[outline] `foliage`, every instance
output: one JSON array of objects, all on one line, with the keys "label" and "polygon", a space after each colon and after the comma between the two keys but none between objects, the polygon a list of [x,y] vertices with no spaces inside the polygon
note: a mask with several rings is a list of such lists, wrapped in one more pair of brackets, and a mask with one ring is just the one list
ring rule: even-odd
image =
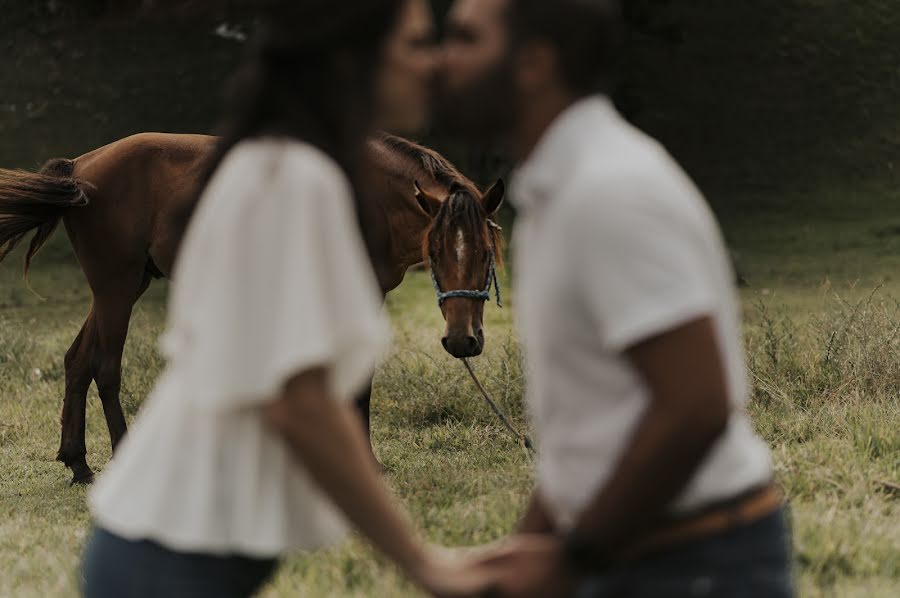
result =
[{"label": "foliage", "polygon": [[[900,135],[897,112],[900,84],[895,68],[900,60],[900,14],[892,0],[866,0],[855,3],[766,0],[754,3],[727,3],[712,1],[631,0],[625,4],[632,32],[625,52],[623,90],[618,100],[639,126],[660,139],[709,193],[722,214],[731,209],[735,195],[751,190],[804,191],[804,205],[817,207],[815,191],[827,187],[851,189],[876,181],[880,185],[897,187],[899,169],[895,164]],[[216,24],[201,18],[188,22],[179,19],[135,21],[88,18],[90,2],[0,0],[0,37],[5,45],[0,75],[4,95],[0,102],[0,167],[33,167],[51,157],[76,155],[133,132],[149,130],[207,132],[213,127],[224,80],[240,53],[240,45],[215,35]],[[440,144],[473,178],[485,184],[507,167],[484,150]],[[237,19],[240,2],[229,2],[209,14]],[[435,0],[436,12],[442,16],[450,1]]]}]

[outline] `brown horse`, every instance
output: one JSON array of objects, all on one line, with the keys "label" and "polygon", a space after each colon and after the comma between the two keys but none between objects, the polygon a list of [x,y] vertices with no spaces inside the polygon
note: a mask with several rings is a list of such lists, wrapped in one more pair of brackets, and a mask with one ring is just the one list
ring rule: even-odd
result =
[{"label": "brown horse", "polygon": [[[114,450],[127,428],[119,399],[122,354],[133,306],[154,279],[171,275],[178,240],[168,225],[172,213],[195,199],[194,191],[218,139],[208,136],[147,133],[128,137],[73,159],[53,159],[38,172],[0,170],[0,261],[33,230],[34,234],[25,257],[25,275],[32,259],[62,220],[93,295],[92,309],[65,357],[65,391],[61,419],[61,441],[57,459],[73,470],[73,483],[89,483],[94,475],[86,460],[85,433],[86,395],[92,381],[96,382]],[[447,289],[481,289],[492,272],[485,247],[496,247],[501,237],[490,225],[489,217],[500,207],[504,191],[501,181],[484,193],[436,152],[401,138],[385,135],[372,139],[367,146],[369,173],[363,192],[380,208],[375,211],[384,222],[369,223],[389,231],[386,254],[374,256],[373,263],[384,293],[400,285],[408,268],[430,258],[435,277]],[[482,301],[453,296],[440,302],[447,323],[442,343],[456,357],[479,355],[483,347]],[[357,403],[368,431],[371,385]]]}]

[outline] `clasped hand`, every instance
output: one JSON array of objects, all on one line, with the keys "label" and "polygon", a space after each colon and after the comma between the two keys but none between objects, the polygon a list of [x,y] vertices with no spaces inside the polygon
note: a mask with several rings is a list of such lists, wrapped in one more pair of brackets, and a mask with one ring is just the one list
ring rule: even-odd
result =
[{"label": "clasped hand", "polygon": [[549,535],[521,535],[511,536],[493,544],[477,548],[456,550],[434,549],[430,561],[422,575],[421,583],[431,594],[439,598],[563,598],[572,594],[573,580],[564,561],[561,542],[557,537]]}]

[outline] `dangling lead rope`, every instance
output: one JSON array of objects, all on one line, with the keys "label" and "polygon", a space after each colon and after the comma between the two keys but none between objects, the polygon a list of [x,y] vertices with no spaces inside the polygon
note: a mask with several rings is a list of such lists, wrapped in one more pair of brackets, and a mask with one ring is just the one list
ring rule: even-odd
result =
[{"label": "dangling lead rope", "polygon": [[489,396],[483,386],[478,379],[473,369],[466,358],[462,358],[463,363],[474,383],[482,395],[484,399],[492,410],[511,434],[517,438],[528,451],[530,456],[534,454],[534,448],[531,439],[526,435],[524,435],[517,430],[493,400]]}]

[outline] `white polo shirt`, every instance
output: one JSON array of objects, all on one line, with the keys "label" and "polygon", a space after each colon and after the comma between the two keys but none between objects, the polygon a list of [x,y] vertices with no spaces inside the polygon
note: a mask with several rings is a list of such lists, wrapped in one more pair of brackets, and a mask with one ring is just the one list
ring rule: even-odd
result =
[{"label": "white polo shirt", "polygon": [[767,446],[754,434],[743,408],[748,392],[734,276],[718,226],[704,199],[685,174],[660,145],[628,124],[605,97],[590,97],[569,108],[554,123],[513,180],[512,199],[521,212],[513,240],[519,323],[527,361],[528,397],[541,450],[538,472],[541,497],[562,530],[570,526],[613,472],[649,402],[648,390],[626,357],[625,350],[639,342],[705,316],[713,318],[727,376],[732,413],[725,431],[670,509],[675,514],[730,497],[768,481],[772,473]]}]

